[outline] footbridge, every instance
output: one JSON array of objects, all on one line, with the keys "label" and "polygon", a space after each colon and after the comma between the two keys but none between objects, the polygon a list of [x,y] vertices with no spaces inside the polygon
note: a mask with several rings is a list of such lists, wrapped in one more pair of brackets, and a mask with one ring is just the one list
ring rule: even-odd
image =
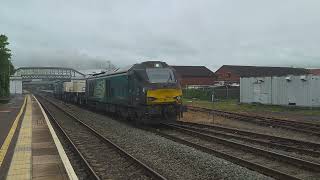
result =
[{"label": "footbridge", "polygon": [[53,89],[56,82],[76,80],[77,79],[84,79],[86,75],[76,70],[71,68],[61,67],[21,67],[17,69],[14,75],[10,77],[10,93],[13,94],[20,94],[23,92],[22,89],[33,90],[42,90],[44,89],[51,90]]},{"label": "footbridge", "polygon": [[31,81],[36,79],[47,80],[64,80],[81,79],[85,78],[85,74],[82,73],[76,70],[71,68],[61,67],[21,67],[16,70],[16,71],[14,75],[16,77],[21,77],[23,81]]}]

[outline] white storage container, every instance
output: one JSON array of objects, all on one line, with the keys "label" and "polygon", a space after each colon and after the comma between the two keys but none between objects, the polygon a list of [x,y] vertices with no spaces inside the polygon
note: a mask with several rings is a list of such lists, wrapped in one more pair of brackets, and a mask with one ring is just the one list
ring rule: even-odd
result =
[{"label": "white storage container", "polygon": [[10,94],[22,94],[22,77],[18,76],[11,76],[10,79]]},{"label": "white storage container", "polygon": [[64,82],[63,85],[63,91],[66,92],[73,92],[73,82]]},{"label": "white storage container", "polygon": [[79,92],[77,93],[85,92],[86,81],[84,80],[73,80],[73,92]]},{"label": "white storage container", "polygon": [[244,103],[257,103],[279,105],[292,105],[310,107],[320,107],[320,76],[309,75],[299,76],[294,76],[290,76],[276,77],[242,77],[240,80],[240,101]]}]

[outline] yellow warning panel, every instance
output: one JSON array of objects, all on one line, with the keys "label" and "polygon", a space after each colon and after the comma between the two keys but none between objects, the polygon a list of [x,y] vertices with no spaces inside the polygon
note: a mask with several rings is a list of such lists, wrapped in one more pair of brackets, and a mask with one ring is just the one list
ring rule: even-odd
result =
[{"label": "yellow warning panel", "polygon": [[32,140],[32,104],[31,99],[29,94],[27,97],[26,110],[25,114],[23,118],[16,145],[14,151],[13,157],[10,166],[7,177],[7,180],[12,179],[20,179],[18,178],[30,179],[32,170],[31,164],[32,154],[31,150]]},{"label": "yellow warning panel", "polygon": [[[13,123],[7,136],[2,146],[1,145],[0,154],[0,168],[2,164],[8,149],[14,134],[16,130],[19,123],[20,118],[26,105],[27,99],[27,97],[25,97],[24,102],[16,118]],[[28,98],[30,98],[29,96]]]}]

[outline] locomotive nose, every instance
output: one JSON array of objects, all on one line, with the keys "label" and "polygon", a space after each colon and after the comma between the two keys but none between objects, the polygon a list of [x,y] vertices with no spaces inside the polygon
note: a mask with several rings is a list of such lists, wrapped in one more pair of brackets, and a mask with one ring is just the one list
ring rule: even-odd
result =
[{"label": "locomotive nose", "polygon": [[176,103],[180,103],[181,101],[182,92],[181,89],[157,89],[153,90],[148,90],[147,93],[147,104],[159,104]]}]

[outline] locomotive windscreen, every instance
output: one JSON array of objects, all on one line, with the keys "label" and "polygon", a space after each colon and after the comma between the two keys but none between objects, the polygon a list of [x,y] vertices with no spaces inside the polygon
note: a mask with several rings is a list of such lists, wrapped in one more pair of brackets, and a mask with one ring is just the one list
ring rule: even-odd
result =
[{"label": "locomotive windscreen", "polygon": [[150,83],[175,83],[176,81],[174,74],[172,70],[168,68],[147,68],[146,71],[148,78]]}]

